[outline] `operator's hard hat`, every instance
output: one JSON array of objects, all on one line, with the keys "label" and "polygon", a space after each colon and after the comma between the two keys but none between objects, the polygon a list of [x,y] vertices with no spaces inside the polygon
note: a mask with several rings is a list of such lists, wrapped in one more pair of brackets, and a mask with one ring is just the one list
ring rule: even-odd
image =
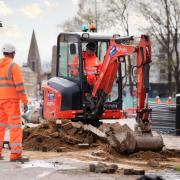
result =
[{"label": "operator's hard hat", "polygon": [[16,49],[13,45],[9,44],[4,44],[4,46],[2,48],[2,52],[5,53],[13,53],[17,50]]},{"label": "operator's hard hat", "polygon": [[86,45],[86,49],[87,48],[92,51],[95,51],[96,49],[96,44],[94,42],[90,42]]}]

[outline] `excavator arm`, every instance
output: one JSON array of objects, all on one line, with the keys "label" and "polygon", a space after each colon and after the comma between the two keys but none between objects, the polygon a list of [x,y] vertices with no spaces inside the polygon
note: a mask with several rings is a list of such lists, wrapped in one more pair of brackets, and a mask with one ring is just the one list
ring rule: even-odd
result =
[{"label": "excavator arm", "polygon": [[149,121],[149,115],[151,110],[148,107],[148,102],[149,80],[149,64],[151,61],[151,44],[150,40],[148,36],[142,35],[139,43],[137,46],[133,45],[119,44],[114,40],[111,41],[105,56],[100,73],[95,84],[92,92],[92,96],[94,104],[92,111],[94,117],[100,117],[104,111],[104,106],[107,96],[111,93],[114,81],[115,81],[119,65],[124,61],[124,57],[137,53],[136,59],[136,63],[135,67],[137,68],[136,74],[137,80],[137,115],[136,119],[138,124],[142,131],[150,131]]}]

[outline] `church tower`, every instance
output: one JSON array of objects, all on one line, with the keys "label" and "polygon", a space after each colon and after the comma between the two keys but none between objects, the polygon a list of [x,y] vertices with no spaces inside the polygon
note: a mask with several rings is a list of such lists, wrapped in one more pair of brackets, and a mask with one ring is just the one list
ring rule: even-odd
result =
[{"label": "church tower", "polygon": [[32,71],[38,74],[38,84],[40,84],[41,80],[41,72],[42,74],[41,67],[41,62],[40,58],[39,51],[36,39],[35,33],[34,29],[33,31],[31,41],[28,55],[28,59],[27,66],[31,68]]}]

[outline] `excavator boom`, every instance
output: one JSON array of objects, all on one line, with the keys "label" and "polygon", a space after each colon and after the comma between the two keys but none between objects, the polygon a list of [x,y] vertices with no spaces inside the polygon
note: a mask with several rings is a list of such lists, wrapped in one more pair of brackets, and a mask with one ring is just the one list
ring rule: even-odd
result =
[{"label": "excavator boom", "polygon": [[99,116],[103,113],[103,106],[106,100],[106,97],[111,93],[114,81],[115,81],[119,65],[121,64],[121,62],[125,60],[125,56],[130,56],[128,55],[136,54],[136,61],[135,66],[137,69],[137,109],[136,108],[137,114],[137,121],[142,131],[148,131],[150,130],[149,121],[149,114],[151,110],[148,107],[148,103],[149,79],[149,65],[151,62],[151,44],[150,40],[148,36],[142,35],[139,43],[136,47],[135,45],[119,44],[114,40],[111,41],[103,62],[101,71],[95,84],[92,92],[92,96],[97,98],[96,99],[95,112],[93,112]]}]

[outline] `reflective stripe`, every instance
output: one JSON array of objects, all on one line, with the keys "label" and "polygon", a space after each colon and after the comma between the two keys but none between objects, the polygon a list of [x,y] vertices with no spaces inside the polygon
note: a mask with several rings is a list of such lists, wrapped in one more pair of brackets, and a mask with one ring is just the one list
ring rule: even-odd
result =
[{"label": "reflective stripe", "polygon": [[23,126],[20,124],[18,125],[8,125],[9,130],[10,129],[17,128],[21,128]]},{"label": "reflective stripe", "polygon": [[[11,63],[8,69],[8,76],[6,77],[0,77],[0,80],[13,80],[12,73],[12,69],[15,64],[16,63]],[[8,85],[4,84],[2,84],[0,85],[1,87],[5,86],[9,86],[9,83]]]},{"label": "reflective stripe", "polygon": [[97,70],[97,68],[95,67],[86,67],[85,70]]},{"label": "reflective stripe", "polygon": [[0,122],[0,127],[7,127],[9,125],[1,123]]},{"label": "reflective stripe", "polygon": [[13,119],[21,118],[21,116],[12,116],[12,120]]},{"label": "reflective stripe", "polygon": [[16,63],[11,63],[8,69],[8,77],[9,79],[12,78],[12,69],[15,64]]},{"label": "reflective stripe", "polygon": [[23,86],[24,86],[24,83],[23,82],[15,84],[16,87]]},{"label": "reflective stripe", "polygon": [[22,150],[15,150],[11,149],[11,153],[20,153],[18,154],[22,153]]},{"label": "reflective stripe", "polygon": [[25,90],[24,89],[22,90],[16,91],[20,94],[21,93],[25,93]]},{"label": "reflective stripe", "polygon": [[11,84],[5,83],[7,84],[0,84],[0,87],[15,87],[15,84]]},{"label": "reflective stripe", "polygon": [[0,80],[13,80],[13,78],[4,77],[0,77]]},{"label": "reflective stripe", "polygon": [[3,142],[0,142],[0,147],[3,147]]},{"label": "reflective stripe", "polygon": [[11,143],[10,146],[13,147],[22,146],[22,143]]},{"label": "reflective stripe", "polygon": [[97,74],[97,72],[85,72],[85,75],[93,74]]}]

